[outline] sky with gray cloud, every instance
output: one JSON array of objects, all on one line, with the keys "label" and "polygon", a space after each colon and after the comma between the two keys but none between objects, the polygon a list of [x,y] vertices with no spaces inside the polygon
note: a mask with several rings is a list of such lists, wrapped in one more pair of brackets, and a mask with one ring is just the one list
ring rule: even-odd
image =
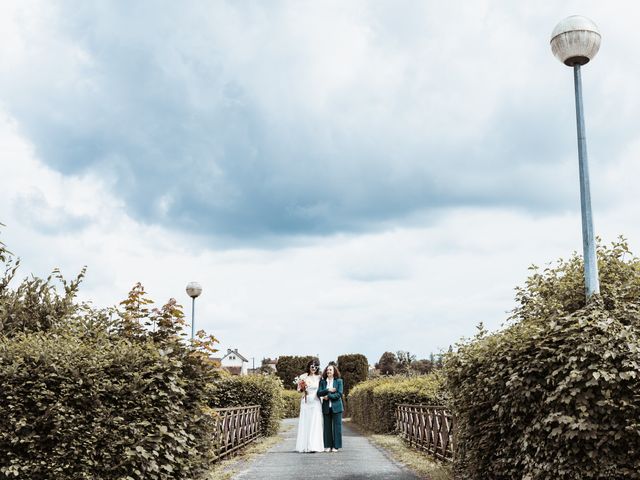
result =
[{"label": "sky with gray cloud", "polygon": [[[531,3],[500,1],[205,2],[97,2],[25,0],[0,4],[0,157],[4,187],[0,193],[0,214],[5,242],[24,259],[25,273],[43,274],[58,265],[70,275],[86,264],[89,268],[83,295],[101,305],[115,304],[135,282],[142,281],[158,302],[172,296],[188,303],[183,287],[191,280],[200,280],[205,290],[198,302],[199,325],[220,337],[223,348],[237,348],[247,357],[318,352],[326,361],[342,353],[363,352],[374,362],[384,350],[408,349],[423,357],[472,334],[479,320],[497,328],[512,306],[513,288],[525,279],[529,263],[542,264],[581,248],[572,75],[550,53],[549,36],[557,21],[575,12],[591,17],[604,33],[601,51],[583,72],[596,231],[607,241],[626,234],[635,252],[640,238],[636,186],[640,140],[637,117],[639,64],[633,62],[640,37],[633,20],[640,10],[636,2],[550,1]],[[329,347],[322,332],[339,332],[340,340]]]}]

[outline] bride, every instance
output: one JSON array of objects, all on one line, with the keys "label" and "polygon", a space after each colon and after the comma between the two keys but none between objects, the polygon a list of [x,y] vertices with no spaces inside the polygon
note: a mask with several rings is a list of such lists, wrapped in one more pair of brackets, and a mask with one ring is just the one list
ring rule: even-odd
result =
[{"label": "bride", "polygon": [[301,400],[296,445],[295,451],[299,452],[321,452],[324,450],[323,435],[323,418],[321,401],[317,395],[318,388],[321,377],[319,373],[319,361],[315,359],[308,363],[306,373],[298,377],[298,391],[303,393]]}]

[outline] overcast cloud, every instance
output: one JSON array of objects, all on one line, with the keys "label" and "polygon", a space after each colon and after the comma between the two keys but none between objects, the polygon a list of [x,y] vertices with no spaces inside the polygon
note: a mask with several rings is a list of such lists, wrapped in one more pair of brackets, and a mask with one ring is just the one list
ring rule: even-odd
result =
[{"label": "overcast cloud", "polygon": [[[58,265],[70,276],[86,264],[90,268],[82,295],[103,306],[118,302],[135,282],[142,281],[158,302],[172,296],[187,304],[184,286],[193,279],[202,282],[205,291],[198,301],[198,323],[250,358],[295,353],[320,353],[324,362],[342,353],[363,352],[374,362],[384,350],[409,349],[420,357],[447,347],[482,321],[497,328],[512,305],[513,288],[525,279],[529,263],[542,264],[581,248],[572,74],[551,55],[548,36],[558,20],[576,12],[593,18],[604,33],[600,54],[583,72],[596,231],[607,241],[626,234],[637,253],[639,241],[637,185],[640,136],[638,126],[640,65],[634,61],[640,37],[634,22],[640,9],[635,2],[514,2],[496,1],[451,2],[421,1],[284,2],[90,2],[10,1],[0,4],[0,156],[3,184],[0,194],[0,214],[5,242],[24,259],[24,272],[43,275]],[[329,347],[322,344],[321,330],[340,332],[340,339]]]}]

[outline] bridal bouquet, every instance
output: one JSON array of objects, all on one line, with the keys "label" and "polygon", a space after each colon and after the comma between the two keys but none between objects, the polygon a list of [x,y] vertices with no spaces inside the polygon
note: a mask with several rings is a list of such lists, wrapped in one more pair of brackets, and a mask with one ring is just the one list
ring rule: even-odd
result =
[{"label": "bridal bouquet", "polygon": [[304,379],[297,376],[293,381],[293,382],[296,386],[298,391],[300,392],[304,392],[304,394],[305,404],[307,401],[307,385]]}]

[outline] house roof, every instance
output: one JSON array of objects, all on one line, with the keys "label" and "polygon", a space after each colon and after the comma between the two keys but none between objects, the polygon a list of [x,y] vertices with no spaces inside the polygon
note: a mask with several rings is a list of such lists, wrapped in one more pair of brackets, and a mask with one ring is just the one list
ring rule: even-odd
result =
[{"label": "house roof", "polygon": [[249,360],[239,353],[237,349],[227,349],[227,354],[222,357],[223,359],[232,354],[236,355],[239,358],[245,362],[249,362],[247,361]]}]

